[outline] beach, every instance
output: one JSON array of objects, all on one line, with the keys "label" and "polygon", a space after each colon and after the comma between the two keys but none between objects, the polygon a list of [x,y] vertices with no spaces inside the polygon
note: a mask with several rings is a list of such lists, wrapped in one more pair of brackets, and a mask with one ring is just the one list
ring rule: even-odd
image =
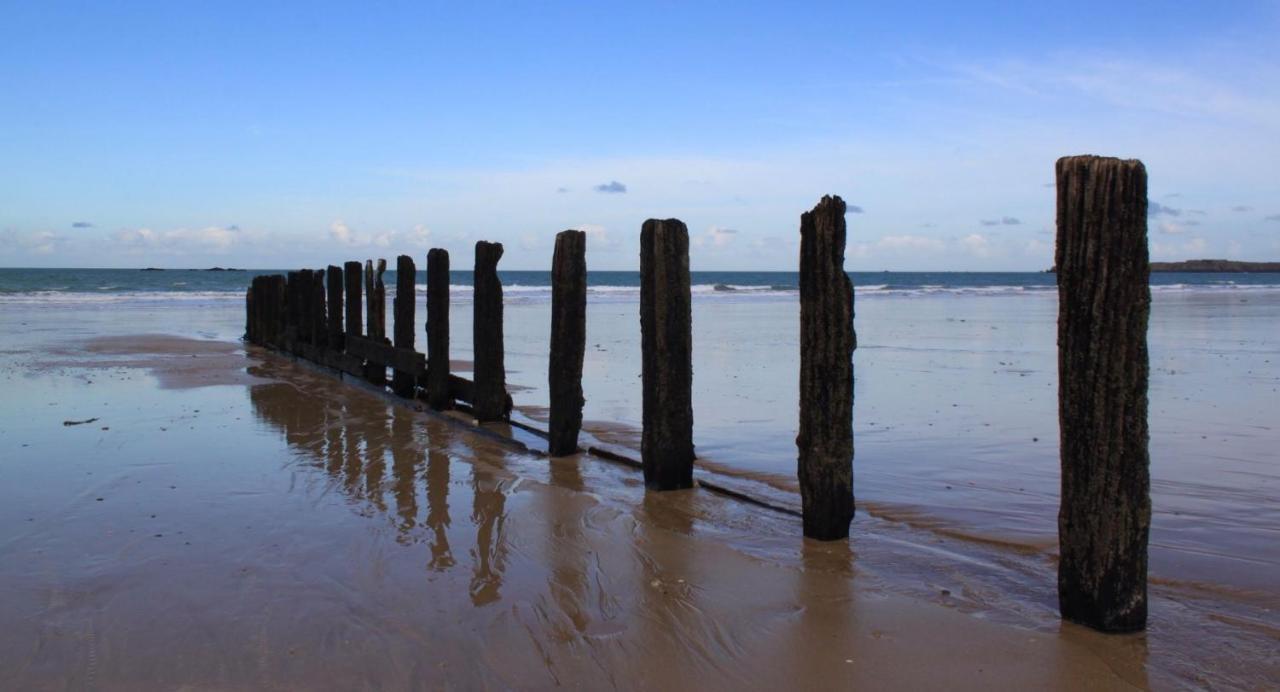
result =
[{"label": "beach", "polygon": [[[733,688],[870,686],[1265,687],[1278,677],[1278,478],[1274,452],[1280,290],[1154,289],[1150,336],[1153,506],[1150,631],[1138,636],[1106,636],[1058,621],[1055,585],[1057,466],[1055,295],[1050,289],[858,292],[854,470],[858,512],[848,544],[802,541],[797,517],[702,490],[645,494],[638,471],[585,455],[547,460],[520,431],[417,410],[363,385],[242,343],[244,294],[87,300],[80,294],[35,300],[30,292],[0,301],[6,324],[0,466],[0,648],[5,688],[194,688],[511,687]],[[694,413],[699,477],[784,508],[795,508],[796,302],[788,290],[710,290],[694,298]],[[637,305],[629,292],[590,298],[584,385],[588,440],[622,451],[636,448],[640,413]],[[506,363],[517,419],[539,426],[545,411],[549,304],[512,290],[506,304]],[[469,296],[461,286],[453,298],[453,357],[464,375],[470,353]]]}]

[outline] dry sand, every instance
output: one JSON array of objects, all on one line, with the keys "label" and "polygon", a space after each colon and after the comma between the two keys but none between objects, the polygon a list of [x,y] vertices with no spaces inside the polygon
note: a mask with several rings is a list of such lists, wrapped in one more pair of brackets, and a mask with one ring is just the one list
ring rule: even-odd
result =
[{"label": "dry sand", "polygon": [[[1141,636],[1103,636],[1053,619],[1053,565],[1040,556],[948,539],[945,535],[860,514],[849,543],[820,544],[801,540],[798,520],[701,490],[646,494],[635,470],[585,456],[548,460],[504,439],[505,425],[479,429],[456,417],[423,412],[309,366],[237,344],[164,337],[116,337],[66,345],[53,354],[7,362],[0,422],[0,689],[217,689],[616,688],[631,689],[1019,688],[1268,687],[1278,680],[1277,634],[1165,593],[1154,593],[1152,630]],[[93,418],[95,423],[66,428],[62,421]]]}]

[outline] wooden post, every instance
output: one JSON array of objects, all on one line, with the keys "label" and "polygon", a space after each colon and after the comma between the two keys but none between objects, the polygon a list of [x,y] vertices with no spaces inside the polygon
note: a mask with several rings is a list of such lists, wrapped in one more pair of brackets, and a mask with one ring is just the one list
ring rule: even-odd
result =
[{"label": "wooden post", "polygon": [[322,349],[328,346],[327,314],[326,297],[324,281],[325,277],[325,269],[311,271],[311,301],[313,308],[313,317],[311,327],[313,344]]},{"label": "wooden post", "polygon": [[359,261],[349,261],[344,264],[346,323],[346,335],[360,336],[362,332],[362,269]]},{"label": "wooden post", "polygon": [[852,355],[857,343],[853,325],[853,289],[843,265],[846,242],[845,203],[839,196],[824,196],[814,209],[801,215],[800,284],[800,412],[797,442],[799,483],[801,492],[804,536],[820,540],[847,539],[854,512],[852,461],[854,453],[852,428],[853,382]]},{"label": "wooden post", "polygon": [[428,251],[427,262],[427,320],[426,327],[428,342],[427,392],[428,404],[436,410],[452,409],[453,402],[449,385],[449,287],[450,275],[448,250],[435,248]]},{"label": "wooden post", "polygon": [[1147,419],[1148,355],[1146,340],[1150,302],[1147,230],[1147,176],[1141,161],[1078,155],[1057,160],[1057,230],[1056,271],[1059,295],[1058,347],[1061,484],[1059,523],[1059,598],[1061,617],[1107,632],[1137,631],[1146,627],[1148,542],[1151,515]]},{"label": "wooden post", "polygon": [[365,291],[367,302],[367,336],[372,339],[379,340],[385,340],[385,287],[382,276],[386,268],[386,263],[385,259],[378,259],[376,269],[372,260],[366,260],[365,269]]},{"label": "wooden post", "polygon": [[328,309],[328,346],[335,350],[343,350],[343,296],[344,284],[342,268],[330,264],[327,268],[326,282]]},{"label": "wooden post", "polygon": [[692,381],[691,291],[688,258],[689,241],[686,225],[675,219],[660,220],[650,219],[643,224],[641,236],[641,307],[643,404],[641,454],[646,487],[656,490],[668,490],[692,487],[692,469],[695,456],[692,438],[693,420],[691,397]]},{"label": "wooden post", "polygon": [[285,322],[288,309],[286,279],[284,275],[273,275],[268,279],[269,297],[267,308],[269,317],[267,321],[269,344],[273,347],[279,349],[284,348]]},{"label": "wooden post", "polygon": [[477,241],[475,248],[473,327],[474,390],[472,405],[476,419],[480,421],[497,421],[506,419],[509,414],[505,381],[503,328],[503,302],[502,285],[497,273],[497,265],[503,254],[503,246],[499,243]]},{"label": "wooden post", "polygon": [[556,236],[552,270],[552,306],[549,371],[550,412],[549,431],[549,455],[560,456],[576,453],[585,400],[581,383],[586,337],[586,291],[585,232],[567,229]]},{"label": "wooden post", "polygon": [[[393,304],[393,345],[398,348],[414,349],[415,343],[416,268],[411,256],[402,255],[397,258],[396,292]],[[416,386],[415,377],[410,373],[399,370],[393,370],[392,390],[402,397],[412,397]]]},{"label": "wooden post", "polygon": [[[365,260],[364,277],[366,303],[366,334],[369,339],[379,342],[386,342],[385,333],[385,287],[382,278],[386,265],[385,259],[378,259],[376,267],[372,260]],[[364,376],[370,382],[377,385],[386,385],[386,362],[371,360],[366,361],[364,369]]]}]

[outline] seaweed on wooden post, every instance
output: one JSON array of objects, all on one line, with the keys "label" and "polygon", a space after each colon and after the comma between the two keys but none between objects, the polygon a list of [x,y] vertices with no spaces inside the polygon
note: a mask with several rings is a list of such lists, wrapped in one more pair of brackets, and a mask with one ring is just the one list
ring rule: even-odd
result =
[{"label": "seaweed on wooden post", "polygon": [[328,345],[331,349],[338,350],[343,349],[343,296],[344,284],[342,268],[334,265],[329,265],[327,269],[326,284],[328,308],[327,318],[328,330]]},{"label": "seaweed on wooden post", "polygon": [[346,329],[346,334],[350,336],[362,336],[362,267],[358,261],[348,261],[344,265]]},{"label": "seaweed on wooden post", "polygon": [[550,401],[549,444],[548,452],[552,457],[576,453],[584,403],[582,377],[586,332],[586,293],[587,287],[585,254],[586,234],[578,230],[565,230],[556,235],[551,279],[552,291],[550,354],[548,373]]},{"label": "seaweed on wooden post", "polygon": [[427,384],[428,405],[437,410],[452,409],[453,399],[450,393],[449,360],[449,287],[450,275],[448,250],[433,247],[428,253],[427,262],[427,318],[426,327],[428,343]]},{"label": "seaweed on wooden post", "polygon": [[839,196],[824,196],[814,209],[801,215],[800,282],[800,406],[798,446],[798,474],[801,493],[804,536],[822,541],[847,538],[854,511],[852,460],[854,453],[852,425],[853,383],[852,355],[857,343],[853,323],[853,289],[843,265],[846,242],[845,203]]},{"label": "seaweed on wooden post", "polygon": [[506,419],[509,413],[505,379],[503,325],[503,302],[502,285],[497,273],[497,267],[504,250],[501,243],[478,241],[475,247],[473,318],[474,392],[471,403],[476,419],[480,421],[497,421]]},{"label": "seaweed on wooden post", "polygon": [[1147,226],[1147,175],[1141,161],[1089,156],[1059,158],[1056,167],[1057,201],[1056,272],[1059,296],[1058,341],[1061,486],[1059,521],[1059,601],[1062,618],[1108,632],[1137,631],[1146,627],[1148,546],[1151,513],[1148,442],[1148,354],[1146,341],[1150,301]]},{"label": "seaweed on wooden post", "polygon": [[668,490],[692,487],[692,469],[695,456],[693,443],[692,382],[691,288],[688,259],[689,241],[686,225],[677,219],[658,220],[650,219],[643,224],[641,236],[641,306],[643,404],[641,456],[646,487],[656,490]]},{"label": "seaweed on wooden post", "polygon": [[[415,345],[416,268],[411,256],[401,255],[397,258],[396,277],[396,292],[393,302],[393,345],[397,348],[413,350]],[[411,373],[393,369],[392,390],[400,396],[412,397],[416,385],[415,378]]]}]

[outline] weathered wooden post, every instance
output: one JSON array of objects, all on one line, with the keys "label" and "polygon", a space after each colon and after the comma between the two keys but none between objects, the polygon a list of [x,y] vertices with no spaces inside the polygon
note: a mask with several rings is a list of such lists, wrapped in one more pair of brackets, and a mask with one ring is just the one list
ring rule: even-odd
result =
[{"label": "weathered wooden post", "polygon": [[[385,286],[382,277],[386,267],[385,259],[378,259],[376,266],[372,260],[366,260],[364,271],[365,295],[367,303],[366,318],[366,335],[370,340],[385,344]],[[367,380],[376,385],[386,385],[386,363],[371,358],[365,363],[364,375]]]},{"label": "weathered wooden post", "polygon": [[550,414],[549,427],[549,454],[556,457],[576,453],[581,424],[584,400],[581,380],[585,347],[586,327],[585,313],[587,288],[585,254],[586,234],[577,230],[565,230],[556,235],[552,272],[552,308],[549,370]]},{"label": "weathered wooden post", "polygon": [[428,405],[437,410],[451,409],[453,402],[449,385],[449,287],[450,275],[448,250],[435,248],[428,251],[427,262],[427,320],[426,327],[428,343],[427,386]]},{"label": "weathered wooden post", "polygon": [[244,339],[250,343],[256,343],[258,339],[254,295],[260,284],[257,277],[253,277],[249,287],[246,291],[246,318]]},{"label": "weathered wooden post", "polygon": [[343,347],[343,296],[344,284],[342,268],[330,264],[327,268],[326,282],[328,309],[328,346],[332,349],[341,351]]},{"label": "weathered wooden post", "polygon": [[365,289],[367,300],[367,335],[370,339],[379,340],[385,340],[385,285],[382,277],[386,269],[386,259],[378,259],[376,269],[372,260],[366,260],[365,269]]},{"label": "weathered wooden post", "polygon": [[321,269],[312,271],[311,280],[311,301],[314,312],[311,326],[312,336],[312,343],[319,349],[327,348],[328,342],[327,317],[326,295],[324,282],[325,276],[325,270]]},{"label": "weathered wooden post", "polygon": [[[401,255],[397,259],[396,292],[393,304],[393,345],[397,348],[414,350],[415,342],[416,268],[411,256]],[[416,385],[415,379],[411,373],[397,369],[393,371],[392,389],[396,394],[405,397],[412,397]]]},{"label": "weathered wooden post", "polygon": [[1060,557],[1058,578],[1060,611],[1063,618],[1107,632],[1137,631],[1146,627],[1148,542],[1151,515],[1147,419],[1148,357],[1146,338],[1150,302],[1147,227],[1147,176],[1141,161],[1089,156],[1059,158],[1056,168],[1057,196],[1056,271],[1059,294],[1058,348],[1061,481],[1059,524]]},{"label": "weathered wooden post", "polygon": [[503,246],[499,243],[477,241],[475,249],[473,320],[474,393],[471,405],[478,421],[497,421],[506,419],[509,414],[506,404],[503,328],[503,302],[502,285],[497,273],[497,265],[503,254]]},{"label": "weathered wooden post", "polygon": [[359,261],[349,261],[344,264],[344,270],[343,274],[345,282],[346,334],[352,336],[360,336],[362,332],[362,269]]},{"label": "weathered wooden post", "polygon": [[646,487],[657,490],[668,490],[692,487],[692,470],[694,461],[692,395],[691,291],[688,258],[689,241],[686,225],[677,219],[660,220],[650,219],[643,224],[641,236],[641,307],[643,404],[642,409],[642,463]]},{"label": "weathered wooden post", "polygon": [[799,483],[801,492],[804,536],[820,540],[846,539],[854,512],[852,461],[854,453],[852,428],[853,382],[852,355],[857,343],[853,324],[853,289],[843,265],[846,242],[845,203],[839,196],[824,196],[813,210],[801,215],[800,282],[800,411],[797,441]]}]

